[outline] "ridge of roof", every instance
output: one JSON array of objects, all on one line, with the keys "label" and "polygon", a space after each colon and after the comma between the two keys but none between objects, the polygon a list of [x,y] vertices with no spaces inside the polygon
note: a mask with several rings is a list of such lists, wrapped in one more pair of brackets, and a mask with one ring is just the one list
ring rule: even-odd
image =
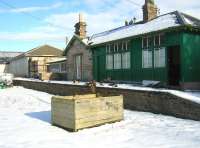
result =
[{"label": "ridge of roof", "polygon": [[[138,25],[145,24],[145,22],[143,21],[139,21],[139,23],[135,22],[137,23],[125,26],[122,26],[112,29],[105,31],[95,34],[93,34],[90,38],[90,39],[95,38],[101,36],[105,34],[114,32],[120,29],[123,29],[131,27]],[[160,15],[153,19],[147,22],[150,22],[160,17],[170,14],[178,14],[178,11],[174,11],[172,12],[171,12]]]},{"label": "ridge of roof", "polygon": [[39,46],[32,49],[24,53],[24,55],[27,55],[32,52],[43,47],[48,47],[52,48],[63,51],[60,49],[47,44],[45,44],[40,46]]}]

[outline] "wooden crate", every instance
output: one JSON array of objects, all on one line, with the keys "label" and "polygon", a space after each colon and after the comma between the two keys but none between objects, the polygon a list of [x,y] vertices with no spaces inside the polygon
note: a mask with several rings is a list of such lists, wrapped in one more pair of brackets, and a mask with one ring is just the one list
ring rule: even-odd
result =
[{"label": "wooden crate", "polygon": [[71,131],[77,131],[77,130],[100,125],[113,122],[120,121],[123,119],[123,96],[96,97],[95,94],[88,94],[90,95],[70,96],[56,96],[52,97],[51,105],[52,125],[56,125],[57,126],[62,127]]}]

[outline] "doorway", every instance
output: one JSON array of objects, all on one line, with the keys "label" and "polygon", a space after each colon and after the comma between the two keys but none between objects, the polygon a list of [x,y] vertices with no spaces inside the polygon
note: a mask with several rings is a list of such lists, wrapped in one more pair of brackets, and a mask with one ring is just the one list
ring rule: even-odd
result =
[{"label": "doorway", "polygon": [[172,47],[168,47],[168,84],[172,86],[179,86],[180,80],[180,46],[170,46]]}]

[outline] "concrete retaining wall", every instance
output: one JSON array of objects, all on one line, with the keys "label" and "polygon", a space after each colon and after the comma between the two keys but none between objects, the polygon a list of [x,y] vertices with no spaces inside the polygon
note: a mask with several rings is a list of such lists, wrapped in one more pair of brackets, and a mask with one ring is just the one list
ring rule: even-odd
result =
[{"label": "concrete retaining wall", "polygon": [[[141,111],[145,111],[150,112],[162,114],[174,116],[176,117],[189,119],[196,120],[200,121],[200,104],[175,96],[169,93],[159,92],[140,91],[136,90],[129,90],[114,88],[97,88],[97,92],[104,96],[111,95],[123,95],[124,97],[124,105],[126,109]],[[19,80],[14,80],[14,85],[18,86],[22,86],[26,88],[42,91],[52,94],[65,96],[66,95],[82,94],[91,93],[89,87],[85,86],[69,85],[63,84],[59,84],[40,82],[25,81]]]}]

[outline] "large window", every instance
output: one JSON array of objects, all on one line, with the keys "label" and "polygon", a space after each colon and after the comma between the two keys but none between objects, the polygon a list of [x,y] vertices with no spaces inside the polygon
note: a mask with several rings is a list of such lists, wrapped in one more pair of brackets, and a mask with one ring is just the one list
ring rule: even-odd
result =
[{"label": "large window", "polygon": [[166,56],[165,52],[166,54],[165,48],[155,48],[154,51],[154,67],[159,68],[165,67],[166,63]]},{"label": "large window", "polygon": [[142,68],[152,68],[154,66],[155,68],[159,68],[167,66],[166,65],[166,61],[165,48],[161,47],[162,45],[163,47],[164,39],[164,34],[157,34],[157,35],[145,37],[142,38]]},{"label": "large window", "polygon": [[131,66],[130,48],[130,41],[121,41],[117,42],[113,44],[107,44],[106,47],[106,69],[108,70],[117,69],[115,70],[122,69],[129,69]]}]

